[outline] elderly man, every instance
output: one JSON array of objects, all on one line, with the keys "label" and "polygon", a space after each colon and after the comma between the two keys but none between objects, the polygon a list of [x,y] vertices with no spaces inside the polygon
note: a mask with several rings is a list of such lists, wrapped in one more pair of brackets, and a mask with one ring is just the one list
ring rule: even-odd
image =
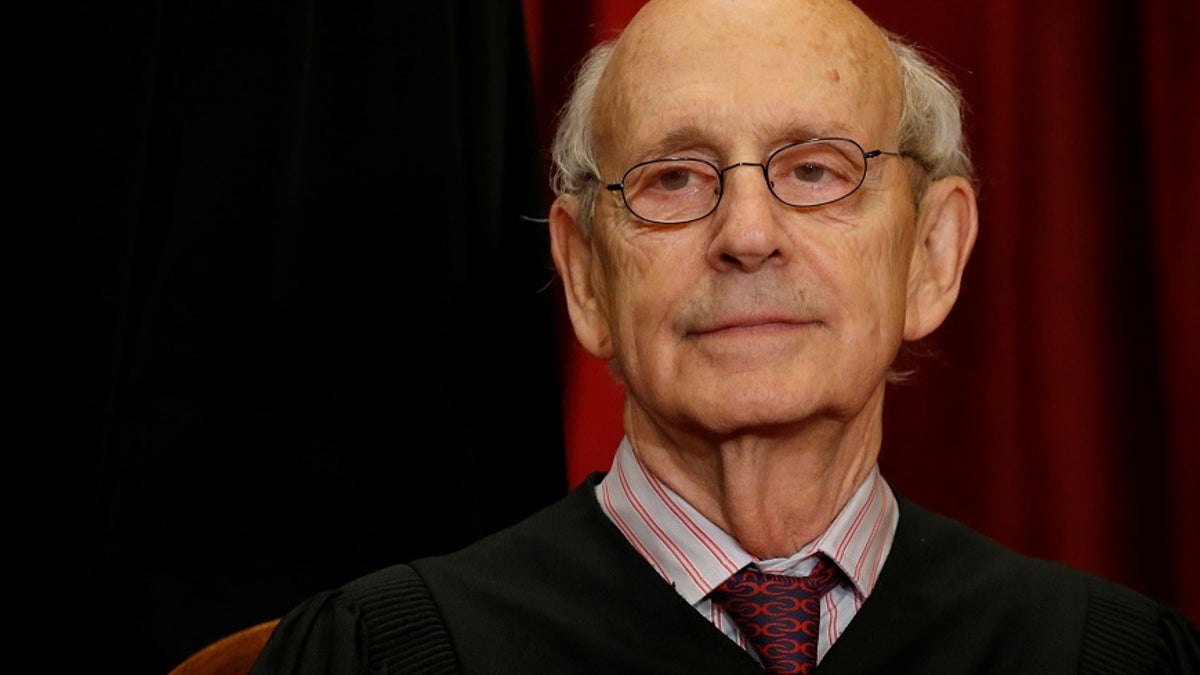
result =
[{"label": "elderly man", "polygon": [[1200,668],[1196,628],[1182,616],[1127,589],[1053,564],[1024,558],[894,495],[877,468],[885,387],[900,345],[935,331],[953,306],[978,225],[956,91],[913,50],[886,34],[850,3],[839,0],[655,0],[646,5],[616,42],[597,48],[583,65],[555,142],[557,198],[549,216],[553,254],[577,338],[593,354],[607,361],[626,389],[625,432],[611,469],[531,519],[454,554],[391,567],[310,599],[284,618],[253,672],[676,673],[975,673],[1174,672]]}]

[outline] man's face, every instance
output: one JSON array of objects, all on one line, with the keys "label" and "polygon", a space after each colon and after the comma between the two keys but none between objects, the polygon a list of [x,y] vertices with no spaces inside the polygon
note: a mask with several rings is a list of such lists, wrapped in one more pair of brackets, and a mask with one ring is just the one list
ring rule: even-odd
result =
[{"label": "man's face", "polygon": [[[879,391],[903,337],[915,213],[903,158],[887,156],[870,160],[864,185],[847,199],[821,207],[799,210],[775,201],[757,167],[737,167],[726,173],[725,192],[717,211],[703,220],[679,226],[650,225],[635,219],[623,205],[619,193],[600,192],[596,214],[591,278],[615,366],[628,388],[630,410],[662,428],[703,435],[770,434],[818,419],[851,419]],[[821,135],[854,139],[866,149],[894,150],[899,94],[892,58],[877,33],[846,8],[778,3],[720,3],[687,2],[683,12],[664,7],[628,32],[601,86],[599,128],[602,181],[615,183],[635,163],[662,157],[698,157],[722,167],[738,162],[760,162],[784,144]]]}]

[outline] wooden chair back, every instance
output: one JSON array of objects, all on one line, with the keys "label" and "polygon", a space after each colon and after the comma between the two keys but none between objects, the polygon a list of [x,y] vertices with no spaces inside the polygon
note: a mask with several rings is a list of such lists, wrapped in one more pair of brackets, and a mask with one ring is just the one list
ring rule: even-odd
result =
[{"label": "wooden chair back", "polygon": [[193,654],[174,668],[168,675],[246,675],[280,619],[273,619],[222,637]]}]

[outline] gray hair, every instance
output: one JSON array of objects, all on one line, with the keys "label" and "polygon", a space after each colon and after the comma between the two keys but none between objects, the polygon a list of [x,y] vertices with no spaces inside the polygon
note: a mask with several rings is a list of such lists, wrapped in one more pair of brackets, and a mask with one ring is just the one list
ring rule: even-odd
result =
[{"label": "gray hair", "polygon": [[940,70],[921,54],[917,47],[885,31],[885,36],[897,60],[901,76],[902,90],[902,108],[897,133],[897,142],[899,151],[914,158],[925,170],[925,178],[915,196],[920,197],[927,182],[951,176],[963,176],[974,184],[975,175],[964,132],[962,94],[946,73]]},{"label": "gray hair", "polygon": [[596,197],[600,186],[601,176],[595,156],[593,132],[593,109],[597,88],[614,50],[616,40],[603,42],[591,49],[579,65],[572,90],[562,112],[552,145],[552,161],[551,186],[556,196],[573,195],[578,201],[577,221],[582,232],[590,235]]},{"label": "gray hair", "polygon": [[[963,100],[960,92],[947,75],[925,58],[915,46],[884,30],[884,35],[897,60],[901,76],[903,101],[897,135],[898,151],[914,158],[924,170],[920,179],[913,181],[914,200],[919,200],[929,182],[953,175],[963,176],[974,183],[974,171],[963,130]],[[615,48],[615,40],[601,43],[590,50],[578,67],[571,93],[561,113],[553,142],[551,186],[556,196],[572,195],[578,202],[577,222],[583,233],[590,235],[596,198],[601,186],[601,179],[595,155],[593,118],[596,90]]]}]

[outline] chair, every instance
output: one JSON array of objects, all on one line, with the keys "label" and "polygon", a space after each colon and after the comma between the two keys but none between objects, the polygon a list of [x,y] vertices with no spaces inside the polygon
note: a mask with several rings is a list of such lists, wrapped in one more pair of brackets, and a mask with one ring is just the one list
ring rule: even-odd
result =
[{"label": "chair", "polygon": [[280,619],[273,619],[222,637],[199,650],[175,667],[168,675],[246,675]]}]

